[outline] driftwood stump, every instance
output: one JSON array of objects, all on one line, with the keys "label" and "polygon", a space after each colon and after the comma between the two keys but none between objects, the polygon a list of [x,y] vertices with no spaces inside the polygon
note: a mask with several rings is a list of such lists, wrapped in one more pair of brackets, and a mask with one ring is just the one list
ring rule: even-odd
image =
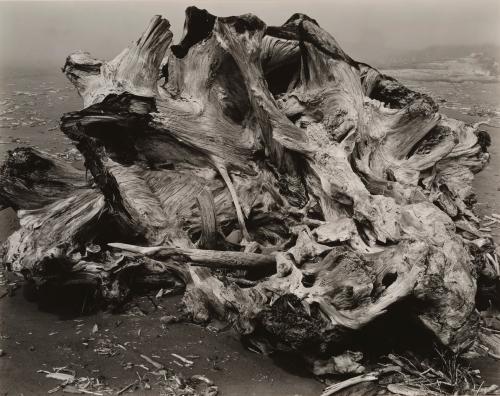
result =
[{"label": "driftwood stump", "polygon": [[192,7],[188,8],[182,41],[174,46],[168,20],[156,15],[140,38],[110,62],[97,60],[82,52],[71,54],[62,69],[83,99],[84,109],[63,115],[60,126],[84,156],[89,175],[45,154],[26,148],[12,151],[1,171],[0,201],[19,210],[21,228],[4,244],[3,260],[9,268],[39,283],[50,279],[93,284],[104,299],[117,305],[128,297],[138,283],[157,286],[167,281],[185,286],[184,304],[194,320],[204,322],[215,316],[231,322],[243,335],[262,334],[275,348],[291,350],[312,361],[315,372],[359,372],[358,358],[350,358],[348,368],[332,359],[346,349],[349,337],[399,304],[407,304],[407,317],[421,324],[442,344],[458,352],[468,349],[477,338],[476,297],[498,277],[493,242],[478,230],[478,220],[473,213],[471,181],[488,160],[486,132],[443,115],[429,96],[409,90],[396,80],[350,58],[314,19],[295,13],[283,26],[273,28],[252,14],[223,18]]}]

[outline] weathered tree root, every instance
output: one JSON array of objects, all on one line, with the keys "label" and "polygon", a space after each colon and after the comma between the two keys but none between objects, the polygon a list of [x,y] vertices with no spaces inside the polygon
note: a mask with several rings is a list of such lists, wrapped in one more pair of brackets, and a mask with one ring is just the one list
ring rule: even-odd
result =
[{"label": "weathered tree root", "polygon": [[86,185],[83,175],[33,150],[29,154],[44,161],[46,173],[24,171],[34,160],[17,160],[27,149],[12,152],[1,172],[0,200],[17,205],[22,227],[5,243],[3,259],[13,270],[40,281],[49,276],[68,281],[75,278],[95,283],[105,298],[118,304],[128,296],[138,278],[148,278],[155,287],[163,281],[185,283],[184,304],[195,321],[206,321],[215,315],[232,323],[243,335],[264,334],[276,348],[292,351],[315,363],[316,372],[359,372],[357,361],[347,357],[348,364],[339,365],[334,357],[346,349],[346,339],[402,302],[408,301],[409,315],[454,352],[464,351],[476,341],[479,326],[475,302],[479,282],[496,282],[493,241],[480,233],[472,208],[471,178],[488,160],[485,134],[462,122],[444,117],[430,97],[407,89],[397,81],[347,56],[334,39],[309,17],[296,13],[282,27],[269,27],[252,14],[222,19],[192,6],[186,10],[185,32],[179,45],[172,45],[168,21],[156,15],[140,39],[110,62],[97,61],[84,52],[69,55],[63,70],[83,97],[84,109],[63,115],[61,128],[83,154],[93,185]]}]

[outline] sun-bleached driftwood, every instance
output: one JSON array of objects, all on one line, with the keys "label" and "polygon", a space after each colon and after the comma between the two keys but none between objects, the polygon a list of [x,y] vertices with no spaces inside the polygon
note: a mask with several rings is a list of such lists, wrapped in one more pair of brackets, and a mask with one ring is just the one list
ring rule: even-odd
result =
[{"label": "sun-bleached driftwood", "polygon": [[[185,284],[184,304],[194,321],[206,321],[215,316],[230,322],[244,335],[264,334],[275,348],[293,351],[310,361],[329,360],[348,338],[399,304],[408,304],[408,315],[454,352],[465,350],[477,340],[476,293],[498,277],[487,255],[495,254],[493,242],[479,230],[478,220],[472,211],[472,177],[488,162],[488,135],[465,123],[444,116],[430,97],[410,90],[397,81],[349,57],[314,19],[295,13],[283,26],[273,27],[251,14],[222,18],[190,6],[186,12],[185,32],[179,44],[173,45],[168,21],[156,15],[140,38],[110,62],[96,60],[81,52],[69,55],[63,69],[83,100],[83,109],[63,115],[60,126],[82,154],[93,184],[85,184],[84,176],[53,163],[43,175],[18,172],[23,166],[12,153],[1,172],[13,176],[0,181],[0,199],[13,203],[18,194],[22,227],[5,243],[3,259],[14,271],[42,281],[45,275],[92,280],[114,302],[124,301],[139,277],[156,277],[155,286],[163,272]],[[30,195],[21,187],[37,178]],[[62,178],[60,187],[50,182]]]},{"label": "sun-bleached driftwood", "polygon": [[142,254],[146,256],[153,256],[157,259],[165,259],[173,256],[183,258],[191,264],[219,268],[225,268],[242,269],[256,267],[273,267],[277,264],[274,256],[248,252],[220,251],[196,249],[184,249],[165,246],[153,247],[142,247],[119,243],[110,243],[109,246],[115,248]]}]

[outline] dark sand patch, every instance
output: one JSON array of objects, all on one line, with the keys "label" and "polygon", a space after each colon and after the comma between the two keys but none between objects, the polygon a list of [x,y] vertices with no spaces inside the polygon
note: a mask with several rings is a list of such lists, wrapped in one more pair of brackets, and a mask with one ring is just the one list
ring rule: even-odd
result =
[{"label": "dark sand patch", "polygon": [[[63,320],[58,315],[39,310],[37,304],[27,300],[19,289],[15,296],[1,299],[0,303],[1,323],[1,347],[6,355],[0,358],[0,394],[9,395],[14,394],[35,395],[44,394],[59,383],[35,371],[68,365],[77,372],[78,376],[101,377],[111,388],[119,390],[137,379],[137,373],[150,379],[152,390],[135,392],[134,394],[158,394],[159,390],[154,377],[141,367],[126,369],[125,364],[129,362],[154,368],[139,355],[158,356],[153,359],[187,377],[196,374],[202,374],[213,380],[219,388],[221,395],[319,395],[323,388],[322,384],[310,377],[289,373],[270,358],[250,352],[243,347],[238,336],[231,330],[220,333],[212,332],[200,326],[184,323],[162,326],[160,319],[161,315],[176,314],[175,307],[180,297],[165,298],[159,301],[165,309],[157,310],[145,300],[141,300],[142,308],[150,311],[146,316],[130,316],[100,312],[96,314]],[[112,356],[106,356],[94,351],[104,344],[99,341],[111,339],[103,345],[122,344],[127,350],[115,346],[110,349],[118,354]],[[175,364],[171,352],[185,357],[190,356],[194,365],[185,369]],[[100,330],[96,333],[91,333],[95,323]]]}]

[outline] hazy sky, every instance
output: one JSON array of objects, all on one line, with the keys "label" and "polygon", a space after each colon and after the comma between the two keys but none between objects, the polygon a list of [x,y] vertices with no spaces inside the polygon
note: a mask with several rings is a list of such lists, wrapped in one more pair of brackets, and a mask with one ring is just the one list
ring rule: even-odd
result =
[{"label": "hazy sky", "polygon": [[94,57],[108,59],[113,57],[141,34],[153,14],[161,14],[171,22],[175,43],[179,40],[183,25],[185,7],[195,5],[217,15],[226,16],[252,12],[269,24],[281,24],[294,12],[303,12],[314,18],[335,37],[348,53],[362,61],[364,53],[392,49],[418,49],[432,45],[493,43],[500,46],[500,0],[273,0],[254,0],[250,1],[232,0],[166,0],[161,2],[139,1],[72,1],[0,2],[0,65],[16,65],[21,62],[43,66],[62,65],[67,54],[79,49],[89,51]]}]

